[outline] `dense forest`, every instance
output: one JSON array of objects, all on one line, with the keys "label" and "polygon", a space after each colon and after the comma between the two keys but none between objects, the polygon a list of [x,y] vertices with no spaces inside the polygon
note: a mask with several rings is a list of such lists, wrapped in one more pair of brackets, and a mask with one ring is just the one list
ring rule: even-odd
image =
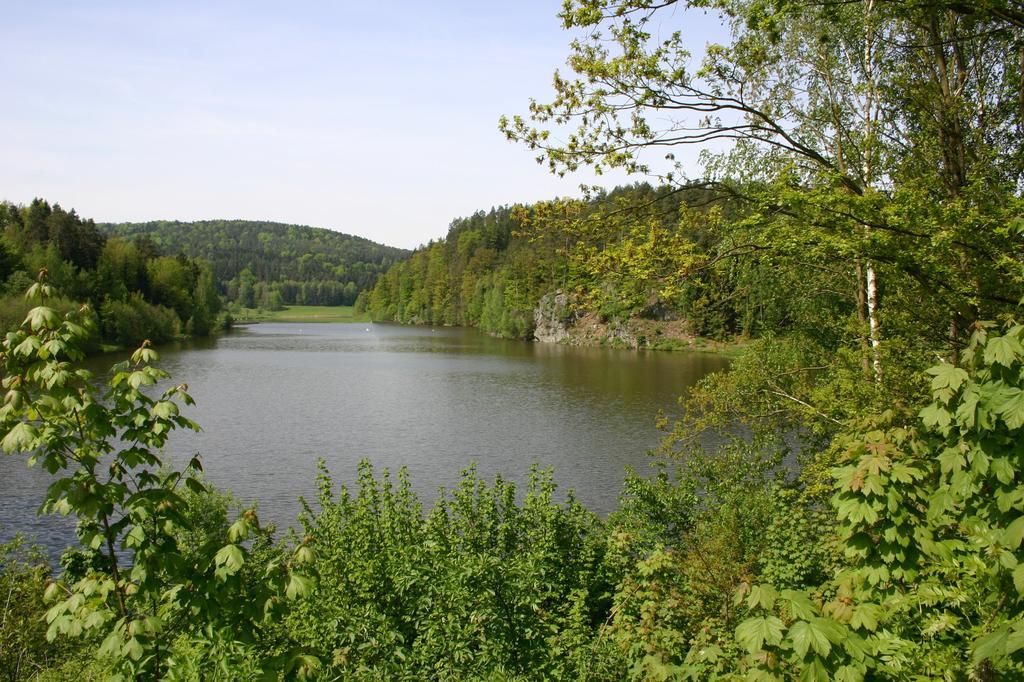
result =
[{"label": "dense forest", "polygon": [[[0,409],[0,445],[59,474],[42,508],[77,515],[80,546],[66,553],[59,579],[19,540],[0,548],[0,587],[10,605],[0,623],[0,664],[12,679],[385,679],[772,680],[1024,680],[1024,206],[1024,4],[1016,0],[891,2],[566,0],[559,17],[571,36],[568,67],[553,78],[554,93],[500,123],[505,136],[529,149],[552,171],[625,169],[653,182],[573,200],[506,208],[457,221],[448,236],[389,271],[362,301],[376,315],[407,321],[475,324],[499,334],[527,336],[535,304],[561,289],[570,310],[606,319],[684,317],[700,334],[749,336],[728,371],[710,375],[659,420],[665,432],[654,476],[627,475],[619,509],[603,519],[555,493],[550,475],[536,470],[523,496],[504,480],[482,482],[473,470],[426,511],[406,480],[364,465],[354,486],[336,488],[325,470],[294,534],[282,539],[201,480],[199,457],[175,470],[159,456],[174,429],[197,428],[178,408],[191,401],[185,385],[169,386],[149,346],[119,365],[101,394],[68,364],[80,356],[81,327],[45,303],[58,293],[44,281],[29,289],[38,304],[3,342],[5,400]],[[711,7],[729,35],[693,64],[687,19]],[[699,184],[673,155],[688,144],[704,151]]]},{"label": "dense forest", "polygon": [[[586,199],[545,201],[533,205],[496,208],[453,221],[446,237],[414,252],[412,257],[393,266],[357,304],[375,319],[424,324],[476,326],[490,333],[512,338],[530,338],[534,332],[535,312],[544,296],[564,292],[568,303],[557,312],[568,323],[589,313],[617,325],[635,318],[654,320],[683,320],[689,334],[722,339],[754,336],[765,330],[785,330],[799,303],[777,294],[786,274],[771,268],[771,255],[736,245],[722,224],[741,219],[739,201],[698,185],[678,188],[641,183],[604,192],[599,189]],[[728,251],[729,264],[714,268],[716,258]]]},{"label": "dense forest", "polygon": [[93,329],[92,343],[102,340],[131,346],[147,338],[153,342],[166,341],[180,334],[206,336],[218,327],[221,302],[209,262],[172,251],[164,251],[145,236],[130,239],[106,236],[91,219],[81,219],[76,212],[37,198],[26,207],[0,202],[0,279],[3,295],[0,305],[0,327],[8,331],[20,325],[28,306],[23,294],[42,269],[63,298],[50,304],[65,312],[89,303],[92,311],[86,320]]},{"label": "dense forest", "polygon": [[369,240],[320,228],[260,221],[212,220],[193,222],[165,221],[98,225],[101,230],[126,239],[144,235],[160,248],[169,252],[178,252],[210,262],[218,286],[228,300],[249,308],[260,307],[275,310],[284,305],[352,305],[361,291],[371,287],[380,273],[408,255],[407,251],[378,244]]}]

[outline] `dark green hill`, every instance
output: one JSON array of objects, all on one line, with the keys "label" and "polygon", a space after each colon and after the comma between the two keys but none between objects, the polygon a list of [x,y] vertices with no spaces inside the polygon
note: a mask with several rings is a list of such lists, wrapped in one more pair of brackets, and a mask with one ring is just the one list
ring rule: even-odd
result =
[{"label": "dark green hill", "polygon": [[130,238],[147,236],[161,252],[177,252],[211,261],[215,277],[228,299],[246,304],[272,304],[274,299],[286,304],[351,304],[359,291],[372,287],[378,276],[411,253],[402,249],[385,246],[366,239],[321,228],[264,221],[210,220],[197,222],[159,221],[139,223],[99,224],[100,228],[108,234]]}]

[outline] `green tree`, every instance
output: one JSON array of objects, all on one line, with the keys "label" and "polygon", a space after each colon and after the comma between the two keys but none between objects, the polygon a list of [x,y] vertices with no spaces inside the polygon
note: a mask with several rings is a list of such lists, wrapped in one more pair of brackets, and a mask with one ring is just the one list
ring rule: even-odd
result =
[{"label": "green tree", "polygon": [[[520,117],[501,120],[504,133],[536,150],[555,173],[588,166],[657,174],[669,183],[687,185],[681,165],[671,166],[673,147],[719,141],[733,144],[729,153],[713,157],[706,170],[721,190],[743,198],[753,209],[747,226],[757,245],[794,261],[811,251],[858,273],[848,297],[860,316],[863,357],[881,377],[883,326],[899,337],[912,325],[932,336],[947,334],[947,353],[955,353],[970,322],[1000,313],[1020,298],[1006,294],[1005,283],[1015,277],[1013,266],[998,255],[1014,252],[1020,239],[1001,228],[1018,209],[1013,190],[1021,175],[1020,109],[1016,104],[1021,64],[1002,58],[1019,44],[1022,28],[1005,12],[987,4],[975,12],[947,3],[831,3],[736,0],[653,3],[631,0],[584,0],[568,2],[560,15],[566,28],[580,32],[568,60],[573,76],[556,75],[554,99],[530,104],[530,122]],[[708,46],[705,62],[692,66],[685,33],[688,10],[716,12],[731,31],[729,44]],[[892,316],[882,304],[882,289],[936,302],[909,324],[895,296]],[[667,152],[671,165],[660,168],[653,159]],[[569,135],[552,135],[553,127],[569,125]]]},{"label": "green tree", "polygon": [[[298,547],[293,556],[269,563],[257,580],[246,580],[244,569],[253,552],[244,542],[259,533],[258,517],[249,509],[230,526],[225,544],[216,536],[199,548],[184,552],[179,541],[190,528],[188,504],[178,488],[201,490],[201,484],[188,473],[200,466],[197,456],[184,471],[170,470],[158,455],[175,428],[199,428],[181,414],[179,403],[192,404],[184,386],[172,386],[153,396],[156,384],[169,377],[152,365],[158,355],[145,343],[129,360],[115,366],[103,395],[96,394],[90,373],[73,365],[83,356],[78,344],[88,333],[72,313],[63,317],[46,304],[56,293],[42,281],[32,287],[28,296],[38,301],[19,329],[7,333],[0,355],[4,370],[5,401],[0,409],[0,444],[7,453],[18,452],[56,476],[41,509],[78,516],[81,546],[99,553],[102,567],[72,582],[54,581],[45,593],[55,603],[47,612],[47,639],[98,632],[104,638],[97,654],[110,660],[123,679],[154,679],[171,673],[177,663],[169,648],[171,637],[184,637],[201,643],[211,660],[243,654],[254,646],[286,605],[286,598],[308,594],[314,579],[303,568],[313,556],[310,548]],[[264,667],[309,672],[317,661],[285,648],[281,658],[262,658]]]}]

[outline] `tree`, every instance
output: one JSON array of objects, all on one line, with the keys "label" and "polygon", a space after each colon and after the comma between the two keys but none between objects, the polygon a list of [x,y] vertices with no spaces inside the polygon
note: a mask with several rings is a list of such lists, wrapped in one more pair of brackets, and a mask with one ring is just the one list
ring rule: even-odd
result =
[{"label": "tree", "polygon": [[[897,278],[890,287],[938,302],[914,321],[927,337],[946,333],[951,358],[972,321],[997,314],[1019,301],[1003,284],[1015,276],[1014,267],[1001,257],[1020,248],[1020,237],[1003,229],[1020,206],[1013,189],[1022,178],[1022,112],[1017,104],[1022,65],[1014,58],[1023,37],[1015,3],[984,3],[974,12],[955,3],[914,3],[711,0],[652,2],[645,0],[569,0],[560,15],[565,27],[583,33],[572,44],[568,62],[573,77],[554,76],[555,97],[548,103],[531,102],[529,118],[502,118],[501,128],[509,138],[526,144],[557,174],[587,166],[653,174],[681,188],[690,183],[671,151],[682,145],[732,144],[727,153],[705,155],[707,179],[722,191],[745,199],[757,220],[746,223],[761,246],[792,258],[813,251],[858,273],[850,296],[861,316],[864,353],[880,379],[883,326],[900,335],[901,314],[885,317],[880,279]],[[684,23],[690,9],[716,12],[732,32],[728,45],[709,45],[703,64],[692,67]],[[653,159],[663,153],[669,164],[661,169]]]},{"label": "tree", "polygon": [[[225,544],[217,537],[186,552],[178,541],[190,531],[188,502],[179,489],[203,490],[203,485],[190,473],[200,468],[198,456],[182,471],[172,470],[159,454],[171,433],[178,428],[199,428],[181,413],[180,405],[193,403],[182,384],[154,394],[156,384],[170,377],[152,365],[159,357],[147,342],[115,368],[103,394],[97,394],[90,373],[73,365],[82,358],[80,343],[89,334],[78,314],[70,313],[62,318],[48,303],[56,295],[52,287],[40,280],[27,295],[38,302],[19,329],[8,332],[0,350],[5,394],[0,413],[0,445],[6,453],[20,453],[55,476],[41,509],[77,516],[81,545],[100,554],[102,568],[71,580],[51,583],[45,597],[55,603],[46,614],[48,639],[97,632],[105,636],[97,654],[110,660],[122,679],[157,679],[179,663],[169,653],[169,635],[197,639],[210,659],[229,658],[251,646],[286,607],[286,600],[308,593],[314,578],[303,567],[314,559],[311,548],[298,546],[292,556],[269,562],[255,579],[245,578],[252,551],[244,542],[261,534],[254,510],[245,511],[230,527]],[[310,671],[317,662],[299,652],[282,657],[260,659],[268,669]]]}]

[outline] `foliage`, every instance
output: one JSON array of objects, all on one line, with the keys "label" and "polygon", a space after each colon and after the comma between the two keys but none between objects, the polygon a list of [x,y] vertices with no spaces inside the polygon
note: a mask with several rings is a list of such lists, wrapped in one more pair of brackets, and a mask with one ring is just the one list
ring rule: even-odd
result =
[{"label": "foliage", "polygon": [[[557,290],[571,295],[570,318],[591,311],[608,320],[621,321],[634,317],[669,320],[685,316],[693,333],[726,338],[741,333],[753,334],[762,331],[763,293],[771,288],[772,279],[762,272],[745,280],[721,269],[724,257],[745,258],[743,267],[756,268],[755,250],[716,236],[717,226],[733,213],[728,201],[708,209],[709,194],[701,189],[672,190],[641,184],[598,193],[585,200],[557,200],[526,206],[502,207],[454,221],[446,238],[421,249],[386,272],[359,305],[375,318],[410,323],[475,326],[487,332],[513,338],[529,338],[534,330],[534,312],[543,296]],[[776,311],[788,309],[788,301],[777,304]]]},{"label": "foliage", "polygon": [[426,517],[403,470],[394,483],[386,471],[378,480],[368,462],[361,463],[357,490],[343,489],[336,495],[326,470],[320,474],[319,512],[308,508],[303,523],[317,551],[316,567],[321,579],[310,598],[292,612],[288,626],[326,662],[325,673],[347,679],[421,679],[425,676],[458,680],[495,675],[516,679],[574,676],[586,659],[574,645],[577,638],[588,639],[594,620],[603,616],[610,584],[602,572],[603,534],[599,521],[570,497],[564,504],[555,503],[551,474],[534,469],[521,504],[515,486],[499,477],[489,486],[469,468],[451,495],[444,495]]},{"label": "foliage", "polygon": [[599,636],[614,641],[631,679],[678,679],[696,675],[698,671],[724,673],[734,670],[743,650],[730,635],[745,613],[734,604],[734,595],[748,589],[757,576],[773,576],[798,589],[814,583],[829,572],[835,559],[828,550],[832,524],[815,510],[813,502],[787,473],[774,442],[735,438],[715,448],[690,447],[674,474],[664,460],[656,477],[648,480],[632,474],[627,479],[621,508],[611,516],[608,561],[622,577],[614,593],[614,604],[609,622]]},{"label": "foliage", "polygon": [[924,646],[927,656],[884,661],[892,670],[934,675],[960,671],[980,676],[1021,675],[1024,622],[1024,569],[1019,568],[1024,557],[1020,540],[1024,522],[1024,490],[1021,486],[1021,428],[1024,424],[1020,401],[1024,363],[1024,327],[1013,326],[1000,336],[979,325],[966,352],[963,367],[942,364],[931,368],[933,401],[920,411],[920,425],[870,431],[847,449],[848,463],[837,471],[836,509],[842,522],[841,534],[854,567],[847,576],[855,600],[877,604],[883,622],[894,632],[882,644],[890,650]]},{"label": "foliage", "polygon": [[[397,263],[369,247],[361,269],[331,260],[349,247],[309,228],[213,221],[175,232],[172,223],[120,228],[154,237],[92,244],[93,227],[41,201],[24,208],[1,207],[0,273],[12,287],[26,268],[44,267],[78,299],[101,291],[111,313],[130,321],[126,306],[164,305],[195,331],[209,323],[215,284],[243,307],[350,297],[383,273],[356,304],[379,320],[476,326],[502,336],[529,337],[538,300],[561,290],[573,316],[685,318],[694,333],[752,337],[729,371],[708,377],[684,401],[661,449],[663,469],[650,478],[629,475],[621,508],[603,524],[571,499],[557,504],[550,474],[534,471],[522,502],[508,481],[485,484],[472,471],[425,516],[403,472],[396,483],[362,464],[356,491],[335,493],[326,471],[320,477],[319,510],[306,510],[304,539],[276,546],[251,509],[229,526],[226,503],[181,493],[197,479],[165,468],[156,454],[173,428],[190,426],[175,402],[189,400],[182,386],[152,397],[163,380],[145,346],[116,371],[102,400],[70,362],[85,328],[41,304],[5,340],[1,443],[66,476],[52,486],[45,507],[79,514],[83,553],[69,556],[67,579],[50,587],[49,634],[104,633],[101,650],[123,676],[252,678],[263,672],[355,679],[494,678],[837,680],[890,679],[1017,679],[1024,675],[1024,328],[1013,323],[1024,295],[1021,186],[1024,132],[1021,91],[1024,15],[1018,2],[809,2],[801,0],[566,0],[560,18],[577,36],[549,103],[531,102],[529,117],[502,120],[506,135],[527,145],[555,172],[617,168],[652,174],[661,182],[481,213],[453,222],[447,236]],[[683,34],[693,10],[717,12],[730,34],[693,67]],[[195,249],[231,244],[209,270],[186,257],[159,256],[154,241],[198,239]],[[730,146],[704,150],[703,182],[689,182],[674,147],[711,141]],[[266,255],[290,239],[305,240],[307,254]],[[16,568],[29,584],[41,576]]]},{"label": "foliage", "polygon": [[[629,274],[629,283],[641,281],[665,259],[680,259],[683,270],[664,269],[687,299],[677,309],[708,327],[801,336],[843,363],[814,362],[827,381],[850,388],[849,367],[861,362],[883,402],[904,402],[916,393],[916,378],[937,351],[954,363],[973,322],[1008,316],[1024,295],[1019,282],[1021,145],[1024,122],[1019,105],[1021,63],[1004,58],[1019,46],[1024,22],[1003,4],[909,3],[724,0],[653,3],[637,0],[569,0],[559,16],[573,34],[566,74],[556,74],[550,99],[530,102],[528,115],[501,119],[506,136],[531,148],[556,173],[589,166],[598,171],[615,168],[657,177],[667,193],[697,188],[732,201],[728,215],[709,226],[710,240],[644,254],[630,238],[611,272]],[[707,44],[702,62],[692,58],[693,17],[701,11],[719,19],[728,34],[721,44]],[[634,201],[601,221],[601,226],[652,237],[659,232],[646,224],[645,203]],[[823,390],[805,409],[840,419],[864,405],[858,396],[841,397],[839,411]],[[694,181],[676,151],[690,144],[702,148],[703,180]],[[544,226],[568,244],[592,234],[578,220],[562,233],[557,224]],[[606,240],[595,243],[598,252],[615,253]],[[724,299],[733,305],[706,311],[706,306]],[[771,386],[748,384],[749,389],[770,393]]]},{"label": "foliage", "polygon": [[157,344],[173,339],[181,330],[180,318],[173,310],[146,302],[140,294],[135,293],[126,300],[120,301],[110,299],[106,300],[101,308],[104,338],[126,346],[137,345],[147,340]]},{"label": "foliage", "polygon": [[1024,492],[1019,481],[1021,462],[1020,433],[1024,418],[1018,407],[1024,363],[1024,327],[1013,326],[1000,336],[979,325],[966,352],[964,367],[942,364],[931,368],[933,398],[916,419],[893,411],[871,419],[836,441],[843,458],[834,473],[836,493],[833,499],[844,566],[832,578],[809,591],[777,590],[767,583],[751,588],[746,601],[752,615],[735,628],[736,641],[750,653],[745,663],[763,679],[862,679],[870,675],[891,678],[995,679],[1019,677],[1024,671],[1024,588],[1021,540],[1024,523]]},{"label": "foliage", "polygon": [[27,208],[0,202],[0,226],[4,233],[0,248],[0,280],[5,282],[8,295],[3,301],[0,322],[4,330],[16,328],[25,314],[18,310],[20,294],[31,282],[27,272],[48,271],[48,280],[72,300],[89,303],[98,314],[100,324],[93,327],[105,340],[128,345],[140,343],[144,339],[163,342],[179,334],[206,336],[216,331],[221,302],[209,264],[183,255],[160,256],[153,242],[144,236],[131,241],[106,237],[91,220],[83,221],[72,211],[68,211],[37,198]]},{"label": "foliage", "polygon": [[[158,355],[144,343],[127,362],[116,364],[102,397],[95,394],[89,373],[71,364],[83,356],[76,344],[89,333],[72,314],[62,317],[45,304],[55,293],[43,280],[27,294],[38,301],[20,328],[7,333],[0,356],[4,369],[5,401],[0,410],[0,443],[6,452],[26,453],[30,464],[39,464],[58,478],[50,486],[42,510],[77,515],[81,546],[103,555],[103,571],[91,571],[73,582],[53,581],[45,596],[56,603],[46,612],[47,639],[95,633],[104,637],[97,654],[110,660],[123,677],[158,677],[176,668],[176,658],[168,648],[169,636],[193,637],[205,632],[206,653],[213,658],[252,648],[287,607],[287,600],[308,594],[314,579],[304,567],[312,555],[308,548],[268,561],[255,572],[249,571],[261,532],[254,510],[245,511],[228,529],[226,539],[215,534],[197,547],[184,540],[194,526],[188,499],[178,489],[202,490],[202,484],[188,473],[200,466],[196,456],[184,471],[167,470],[158,453],[175,428],[198,428],[180,413],[179,402],[192,403],[184,386],[171,386],[152,398],[150,394],[168,375],[152,366]],[[285,648],[281,657],[262,659],[260,665],[308,671],[316,662]]]},{"label": "foliage", "polygon": [[215,284],[228,300],[249,308],[260,307],[275,311],[277,305],[353,305],[359,292],[371,288],[379,275],[408,254],[406,250],[380,245],[369,240],[326,229],[262,221],[213,220],[196,222],[158,221],[143,223],[102,224],[100,229],[126,239],[144,236],[158,248],[171,253],[181,253],[210,263]]},{"label": "foliage", "polygon": [[51,646],[46,641],[46,624],[44,618],[47,609],[44,599],[45,586],[50,577],[50,569],[38,548],[29,546],[21,535],[16,535],[11,541],[0,545],[0,678],[13,682],[32,679],[39,671],[56,666],[75,652],[69,646]]}]

